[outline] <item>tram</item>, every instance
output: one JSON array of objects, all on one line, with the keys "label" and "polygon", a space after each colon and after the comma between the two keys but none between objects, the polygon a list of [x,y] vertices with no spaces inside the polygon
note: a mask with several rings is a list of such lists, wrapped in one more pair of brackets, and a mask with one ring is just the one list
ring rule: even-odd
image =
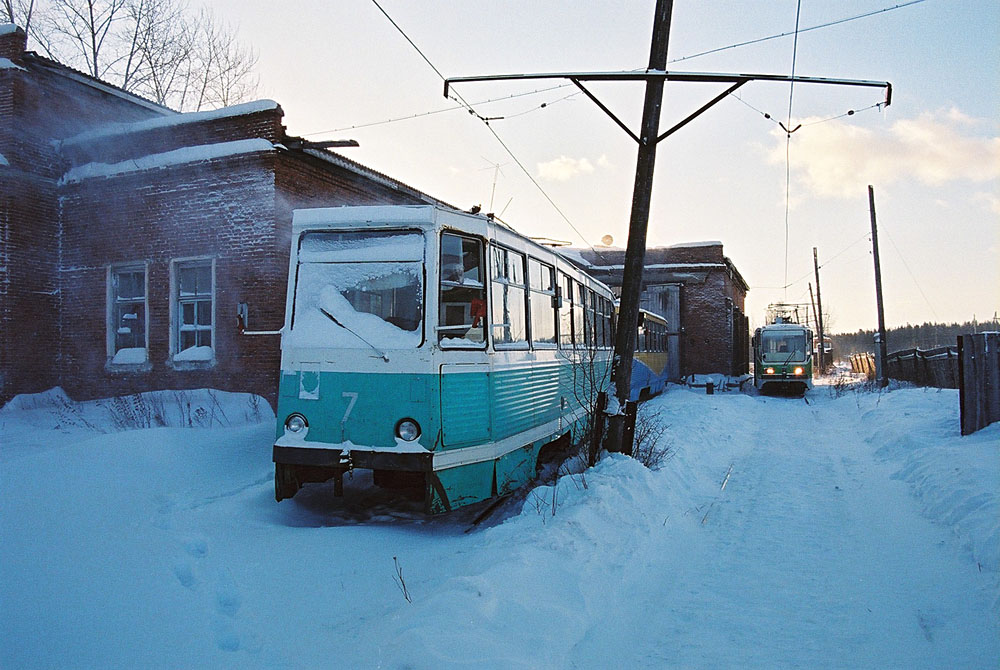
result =
[{"label": "tram", "polygon": [[813,336],[811,331],[801,324],[785,322],[779,318],[777,322],[757,329],[752,339],[752,344],[754,359],[754,384],[761,392],[780,391],[804,394],[806,390],[812,388],[812,350]]},{"label": "tram", "polygon": [[663,392],[669,379],[668,334],[667,322],[662,316],[646,310],[640,310],[637,343],[633,359],[630,389],[630,400],[636,401],[645,400]]},{"label": "tram", "polygon": [[281,370],[274,455],[276,500],[292,498],[304,483],[334,480],[334,495],[343,495],[343,474],[354,469],[371,469],[376,486],[421,488],[427,513],[443,512],[511,491],[534,478],[543,449],[566,438],[577,439],[585,429],[597,393],[607,389],[612,355],[613,295],[608,287],[590,277],[552,249],[533,242],[491,218],[428,205],[311,209],[294,211],[285,322],[281,342]]}]

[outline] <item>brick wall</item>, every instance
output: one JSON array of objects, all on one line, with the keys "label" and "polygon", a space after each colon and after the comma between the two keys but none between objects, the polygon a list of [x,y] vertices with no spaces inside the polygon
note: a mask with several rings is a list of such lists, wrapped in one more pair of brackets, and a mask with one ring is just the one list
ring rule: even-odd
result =
[{"label": "brick wall", "polygon": [[0,168],[0,405],[16,393],[42,391],[57,384],[56,370],[59,354],[58,307],[59,295],[57,282],[58,252],[58,214],[54,186],[51,182],[8,168]]},{"label": "brick wall", "polygon": [[[268,396],[268,389],[276,384],[277,349],[258,338],[240,337],[237,332],[237,303],[249,303],[255,328],[279,328],[281,323],[287,261],[282,265],[275,247],[273,151],[87,180],[63,186],[64,250],[62,267],[64,352],[59,374],[68,393],[75,397],[100,397],[146,390],[210,387],[225,390],[250,390]],[[177,259],[213,258],[215,269],[213,363],[179,363],[172,360],[174,328],[171,319],[171,266]],[[108,346],[108,267],[136,263],[147,267],[148,365],[141,369],[110,364]]]}]

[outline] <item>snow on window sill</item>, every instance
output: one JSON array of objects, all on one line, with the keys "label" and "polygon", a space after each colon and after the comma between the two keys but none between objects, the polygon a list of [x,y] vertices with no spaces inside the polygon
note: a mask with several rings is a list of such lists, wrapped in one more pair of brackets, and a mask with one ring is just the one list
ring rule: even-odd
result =
[{"label": "snow on window sill", "polygon": [[201,347],[191,347],[180,352],[174,353],[168,361],[168,366],[178,371],[189,370],[202,370],[211,368],[216,365],[215,351],[212,347],[203,346]]},{"label": "snow on window sill", "polygon": [[114,356],[110,356],[106,361],[105,370],[111,373],[130,373],[147,372],[151,370],[152,366],[148,359],[147,350],[144,348],[128,348],[119,350]]}]

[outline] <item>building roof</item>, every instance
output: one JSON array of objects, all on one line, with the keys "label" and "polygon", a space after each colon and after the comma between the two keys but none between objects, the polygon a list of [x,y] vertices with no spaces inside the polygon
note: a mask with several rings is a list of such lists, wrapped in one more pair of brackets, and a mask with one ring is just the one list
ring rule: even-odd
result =
[{"label": "building roof", "polygon": [[179,114],[174,110],[88,74],[59,62],[27,50],[23,55],[23,60],[27,65],[41,68],[50,73],[67,78],[105,93],[119,97],[156,112],[165,115]]}]

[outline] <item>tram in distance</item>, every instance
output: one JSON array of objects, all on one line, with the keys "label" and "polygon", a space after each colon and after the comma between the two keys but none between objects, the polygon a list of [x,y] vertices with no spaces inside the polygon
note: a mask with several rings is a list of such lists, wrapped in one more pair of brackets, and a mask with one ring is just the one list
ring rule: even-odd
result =
[{"label": "tram in distance", "polygon": [[635,401],[645,400],[663,392],[669,380],[668,333],[667,322],[664,317],[644,309],[640,313],[636,348],[633,359],[630,388],[630,400]]},{"label": "tram in distance", "polygon": [[422,490],[427,513],[442,512],[511,491],[534,478],[545,447],[582,436],[595,395],[609,384],[614,314],[612,292],[553,250],[524,237],[491,218],[429,205],[303,209],[294,212],[286,316],[281,343],[281,371],[274,452],[276,500],[293,497],[304,483],[333,480],[334,495],[343,495],[343,474],[353,469],[371,469],[375,485]]},{"label": "tram in distance", "polygon": [[784,322],[780,317],[775,323],[756,329],[752,341],[754,361],[754,385],[762,392],[787,392],[803,394],[812,387],[813,360],[812,353],[813,334],[808,328],[797,323]]}]

